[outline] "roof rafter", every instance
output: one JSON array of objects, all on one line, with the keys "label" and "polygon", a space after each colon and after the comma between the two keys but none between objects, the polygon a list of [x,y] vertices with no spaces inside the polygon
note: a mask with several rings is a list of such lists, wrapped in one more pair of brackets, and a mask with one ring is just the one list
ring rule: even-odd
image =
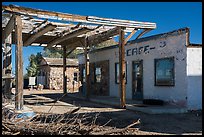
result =
[{"label": "roof rafter", "polygon": [[9,35],[9,33],[10,35],[15,27],[15,20],[16,16],[14,15],[12,15],[12,16],[7,24],[5,28],[2,32],[2,41],[6,41],[5,40]]},{"label": "roof rafter", "polygon": [[53,47],[52,46],[60,43],[66,40],[76,37],[89,31],[91,31],[91,29],[85,28],[81,28],[79,29],[74,31],[62,37],[55,39],[49,43],[48,44],[47,46],[49,47]]},{"label": "roof rafter", "polygon": [[39,30],[38,32],[32,35],[24,42],[24,46],[27,46],[31,44],[38,38],[49,31],[50,31],[57,27],[56,25],[49,24]]},{"label": "roof rafter", "polygon": [[119,34],[118,29],[118,27],[116,27],[107,31],[105,31],[101,33],[93,35],[88,37],[88,45],[90,46],[94,46],[92,45],[98,44],[102,42],[110,39],[110,37],[114,36],[118,34]]}]

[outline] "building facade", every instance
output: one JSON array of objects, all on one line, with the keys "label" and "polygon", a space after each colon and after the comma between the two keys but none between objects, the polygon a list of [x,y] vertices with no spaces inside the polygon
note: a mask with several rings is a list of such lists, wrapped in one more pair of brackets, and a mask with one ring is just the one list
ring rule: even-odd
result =
[{"label": "building facade", "polygon": [[[41,62],[40,65],[40,76],[37,77],[37,84],[41,84],[45,86],[43,87],[49,89],[59,90],[63,89],[63,59],[61,58],[46,58],[44,57]],[[66,64],[67,64],[66,68],[67,84],[67,90],[71,92],[76,91],[79,89],[80,83],[78,76],[79,76],[78,61],[77,59],[66,59]]]},{"label": "building facade", "polygon": [[[171,104],[173,104],[191,109],[202,109],[202,45],[190,44],[189,39],[189,28],[183,28],[174,31],[138,39],[128,42],[125,47],[126,71],[126,98],[134,100],[153,99],[159,99]],[[89,52],[90,72],[90,88],[91,94],[109,96],[116,97],[120,97],[119,88],[119,49],[117,45]],[[79,61],[80,79],[83,83],[84,77],[84,57],[82,53],[78,57]]]}]

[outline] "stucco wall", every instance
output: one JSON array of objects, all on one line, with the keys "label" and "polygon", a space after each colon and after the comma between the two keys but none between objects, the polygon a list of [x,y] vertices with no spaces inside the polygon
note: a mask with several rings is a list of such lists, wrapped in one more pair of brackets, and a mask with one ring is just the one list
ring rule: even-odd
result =
[{"label": "stucco wall", "polygon": [[188,108],[193,110],[198,109],[202,109],[202,48],[195,48],[189,47],[191,48],[187,48],[187,74],[188,84],[187,91],[188,97],[187,101],[188,105]]},{"label": "stucco wall", "polygon": [[[186,106],[187,100],[187,88],[186,65],[186,43],[187,39],[186,32],[175,32],[174,34],[170,35],[163,36],[158,38],[152,39],[146,41],[142,41],[131,44],[126,45],[125,50],[126,50],[127,72],[126,96],[127,100],[132,98],[132,61],[143,60],[143,95],[144,99],[152,98],[156,99],[160,99],[182,106]],[[164,58],[167,57],[174,57],[175,67],[175,86],[154,86],[154,59]],[[119,61],[118,57],[119,53],[118,48],[114,48],[112,49],[104,50],[95,52],[90,54],[90,62],[95,62],[105,60],[109,60],[109,65],[110,69],[109,70],[110,78],[109,83],[110,81],[110,96],[119,97],[119,85],[115,83],[115,63]],[[83,56],[79,56],[79,64],[83,64],[84,62]],[[137,54],[135,53],[137,49]],[[139,49],[141,52],[139,53]]]}]

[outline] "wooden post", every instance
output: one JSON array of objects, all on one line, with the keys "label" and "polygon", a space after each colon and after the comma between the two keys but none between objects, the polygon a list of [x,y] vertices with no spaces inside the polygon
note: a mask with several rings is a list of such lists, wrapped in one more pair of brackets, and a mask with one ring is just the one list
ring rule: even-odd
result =
[{"label": "wooden post", "polygon": [[[3,55],[3,59],[2,57],[3,61],[3,65],[2,72],[2,77],[6,76],[5,75],[6,63],[6,45],[5,41],[2,40],[3,49],[2,53]],[[2,96],[5,96],[5,91],[6,93],[5,88],[5,79],[2,79]],[[5,101],[4,99],[3,103]],[[3,98],[2,97],[2,99],[3,99]]]},{"label": "wooden post", "polygon": [[87,46],[87,36],[85,39],[85,44],[84,42],[85,46],[84,54],[85,58],[85,84],[86,94],[86,98],[89,99],[89,93],[90,95],[89,91],[90,92],[89,77],[89,72],[90,74],[89,69],[89,60],[87,48],[88,44]]},{"label": "wooden post", "polygon": [[5,80],[5,94],[10,101],[11,97],[11,85],[12,87],[11,82],[11,67],[12,69],[11,61],[11,44],[12,42],[11,37],[11,33],[7,38],[5,42],[6,47],[5,48],[5,53],[6,55],[5,62],[4,62],[6,66],[5,65],[6,69],[5,67],[5,72],[4,72],[7,77]]},{"label": "wooden post", "polygon": [[126,108],[126,104],[125,106],[126,103],[125,100],[126,96],[125,81],[125,53],[124,34],[125,34],[124,32],[124,28],[120,27],[119,28],[119,76],[120,80],[119,82],[120,98],[121,96],[120,102],[121,108]]},{"label": "wooden post", "polygon": [[23,44],[22,37],[22,21],[20,16],[16,16],[15,21],[15,26],[16,42],[16,55],[15,60],[16,58],[15,64],[16,62],[15,67],[16,67],[15,69],[16,73],[15,78],[16,76],[16,85],[15,102],[15,109],[20,110],[24,109],[23,108],[23,69],[22,52],[22,48]]},{"label": "wooden post", "polygon": [[67,46],[63,45],[63,93],[66,94],[67,92],[67,82],[66,69],[66,56],[67,58],[66,53],[66,47]]}]

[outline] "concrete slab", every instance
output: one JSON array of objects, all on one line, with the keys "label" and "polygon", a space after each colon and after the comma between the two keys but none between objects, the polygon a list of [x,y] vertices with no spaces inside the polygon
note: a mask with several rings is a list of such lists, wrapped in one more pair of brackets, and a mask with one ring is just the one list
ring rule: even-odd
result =
[{"label": "concrete slab", "polygon": [[[143,101],[130,100],[126,100],[126,108],[127,110],[138,111],[149,114],[170,114],[181,113],[185,113],[187,112],[187,108],[184,107],[180,107],[172,105],[154,106],[156,105],[145,105],[141,102]],[[102,104],[109,105],[116,107],[120,107],[120,98],[105,96],[92,96],[94,95],[90,96],[89,101]],[[75,94],[70,94],[72,93],[66,95],[68,96],[83,99],[87,99],[82,95],[79,94],[81,93]]]}]

